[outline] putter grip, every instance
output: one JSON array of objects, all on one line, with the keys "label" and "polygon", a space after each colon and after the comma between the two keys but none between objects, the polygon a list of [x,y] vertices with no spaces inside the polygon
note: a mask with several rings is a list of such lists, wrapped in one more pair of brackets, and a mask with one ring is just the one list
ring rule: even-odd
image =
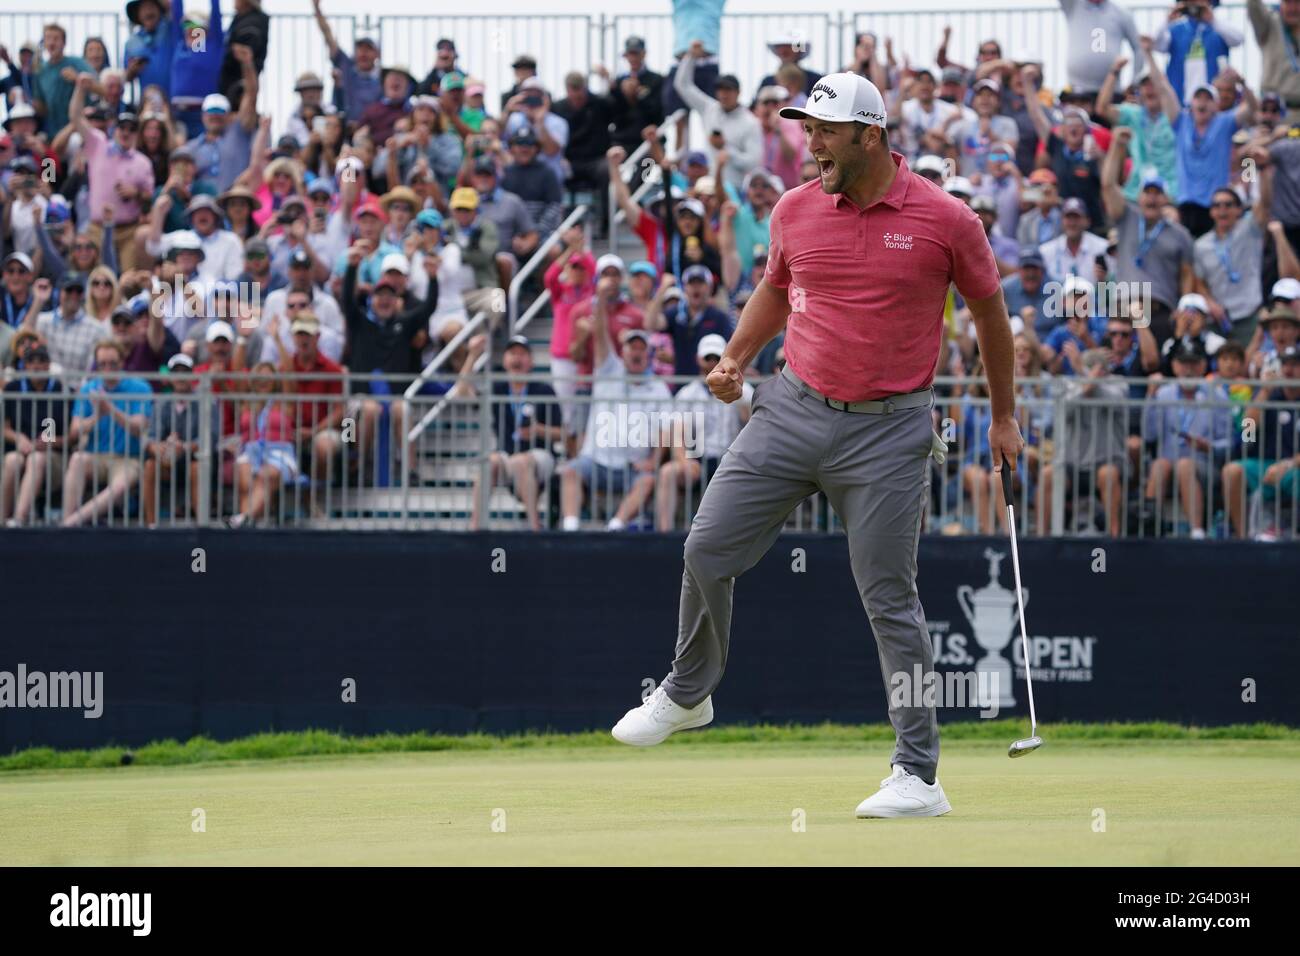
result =
[{"label": "putter grip", "polygon": [[1014,504],[1014,499],[1012,483],[1012,473],[1010,465],[1004,458],[1000,468],[1000,474],[1003,490],[1005,506]]}]

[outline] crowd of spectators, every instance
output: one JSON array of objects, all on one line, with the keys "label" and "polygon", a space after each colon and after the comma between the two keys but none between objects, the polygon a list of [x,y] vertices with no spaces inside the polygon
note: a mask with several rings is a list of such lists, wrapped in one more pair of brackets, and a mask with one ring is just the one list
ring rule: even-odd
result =
[{"label": "crowd of spectators", "polygon": [[[511,487],[531,527],[579,528],[600,497],[608,527],[675,527],[749,413],[747,398],[724,408],[703,385],[767,265],[771,213],[783,194],[820,178],[799,124],[779,111],[805,102],[818,79],[805,38],[771,36],[768,75],[736,77],[720,59],[723,0],[676,0],[672,49],[652,50],[640,36],[621,37],[622,63],[566,74],[562,90],[548,90],[538,75],[538,50],[513,56],[511,83],[497,103],[449,38],[438,40],[423,78],[362,33],[345,50],[312,0],[330,75],[297,74],[294,108],[280,129],[258,107],[263,71],[292,71],[267,55],[274,19],[257,0],[236,0],[229,22],[215,0],[130,0],[131,36],[119,52],[92,37],[75,56],[56,18],[13,59],[0,47],[7,118],[0,141],[0,361],[6,369],[0,520],[84,524],[136,506],[146,524],[199,509],[197,463],[210,451],[214,481],[232,490],[225,518],[233,527],[265,521],[291,487],[391,481],[411,425],[398,398],[436,357],[456,379],[424,382],[422,393],[478,401],[484,358],[509,376],[493,384],[491,482]],[[1300,398],[1271,380],[1300,377],[1300,94],[1300,0],[1248,1],[1249,26],[1262,53],[1259,77],[1239,76],[1228,56],[1245,39],[1204,0],[1179,0],[1156,36],[1143,36],[1115,0],[1059,0],[1068,35],[1065,88],[1044,88],[1042,55],[983,40],[964,65],[946,30],[924,49],[861,32],[845,69],[872,79],[886,98],[889,140],[900,161],[979,214],[998,265],[1014,334],[1026,451],[1015,482],[1044,531],[1056,483],[1089,502],[1097,530],[1118,535],[1153,508],[1202,537],[1217,507],[1230,534],[1248,534],[1248,495],[1294,500],[1300,488],[1296,417],[1259,403]],[[973,329],[960,295],[949,290],[938,373],[975,381],[941,388],[935,424],[955,446],[936,503],[944,515],[968,510],[970,530],[991,531],[1004,516],[987,449],[987,402]],[[512,335],[506,288],[581,201],[596,214],[557,236],[521,305],[545,292],[552,320],[548,349]],[[627,421],[601,432],[629,402],[643,409],[690,409],[704,423],[690,455],[682,416],[637,439]],[[601,247],[609,201],[641,247],[631,262]],[[1085,401],[1060,422],[1047,398],[1063,387],[1076,400],[1111,399],[1103,415]],[[213,421],[202,422],[192,395],[201,376],[219,396]],[[770,375],[783,362],[780,338],[757,358],[753,372]],[[470,524],[485,520],[477,488]]]}]

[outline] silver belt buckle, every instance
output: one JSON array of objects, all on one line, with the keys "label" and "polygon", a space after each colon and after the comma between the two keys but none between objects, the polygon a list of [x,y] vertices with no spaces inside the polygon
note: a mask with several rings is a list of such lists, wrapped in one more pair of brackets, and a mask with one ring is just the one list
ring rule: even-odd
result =
[{"label": "silver belt buckle", "polygon": [[884,411],[885,414],[892,414],[895,408],[894,401],[891,399],[887,399],[883,401]]}]

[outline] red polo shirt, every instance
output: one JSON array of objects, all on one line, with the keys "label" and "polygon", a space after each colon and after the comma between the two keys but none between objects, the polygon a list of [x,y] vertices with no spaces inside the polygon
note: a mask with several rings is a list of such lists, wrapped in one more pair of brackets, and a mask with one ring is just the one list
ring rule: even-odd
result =
[{"label": "red polo shirt", "polygon": [[999,290],[999,277],[993,254],[977,214],[932,183],[910,171],[900,153],[891,153],[899,171],[887,195],[861,210],[843,194],[825,195],[816,179],[783,194],[772,215],[766,283],[786,289],[792,309],[783,346],[791,369],[813,388],[837,400],[860,401],[919,390],[931,384],[938,357],[945,300],[951,282],[966,299],[984,299]]},{"label": "red polo shirt", "polygon": [[[342,367],[318,351],[315,363],[309,366],[301,362],[295,353],[292,362],[292,371],[296,373],[329,374],[339,376],[336,378],[318,378],[297,380],[289,389],[298,394],[308,394],[326,396],[341,396],[343,392]],[[315,428],[318,422],[327,418],[338,405],[338,399],[332,402],[327,400],[312,402],[302,401],[296,402],[297,426]]]}]

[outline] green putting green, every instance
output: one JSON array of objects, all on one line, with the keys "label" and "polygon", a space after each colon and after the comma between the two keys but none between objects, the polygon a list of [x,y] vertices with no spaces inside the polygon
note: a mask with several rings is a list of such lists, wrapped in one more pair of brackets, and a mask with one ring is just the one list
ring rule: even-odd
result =
[{"label": "green putting green", "polygon": [[[644,750],[573,746],[386,754],[104,769],[13,771],[0,775],[0,865],[59,864],[355,865],[384,864],[689,864],[1228,865],[1294,864],[1300,857],[1300,740],[1053,741],[1048,730],[1044,748],[1018,761],[1006,758],[1006,741],[945,742],[939,775],[954,809],[947,817],[915,820],[856,820],[853,809],[888,774],[889,743],[880,740],[804,747],[796,743],[695,743]],[[194,832],[195,810],[202,810],[206,832]]]}]

